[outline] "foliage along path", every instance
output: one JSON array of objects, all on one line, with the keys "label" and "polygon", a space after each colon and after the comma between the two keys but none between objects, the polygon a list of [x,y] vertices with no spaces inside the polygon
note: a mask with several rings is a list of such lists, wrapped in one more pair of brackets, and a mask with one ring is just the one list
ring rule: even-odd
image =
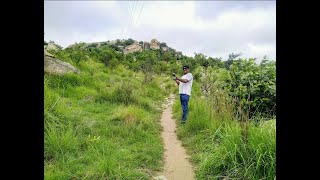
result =
[{"label": "foliage along path", "polygon": [[181,142],[179,141],[175,132],[176,127],[176,123],[172,118],[172,106],[175,97],[172,93],[168,99],[168,104],[165,104],[161,119],[161,124],[163,128],[162,137],[164,141],[165,154],[165,163],[164,170],[160,175],[153,179],[179,180],[194,180],[195,178],[193,168],[188,160],[189,156],[187,155],[185,150],[182,146]]}]

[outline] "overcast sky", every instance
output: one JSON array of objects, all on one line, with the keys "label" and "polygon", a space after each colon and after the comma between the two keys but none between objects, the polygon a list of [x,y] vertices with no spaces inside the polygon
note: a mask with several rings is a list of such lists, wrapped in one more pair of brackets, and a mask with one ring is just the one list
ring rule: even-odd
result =
[{"label": "overcast sky", "polygon": [[154,38],[158,39],[161,42],[166,42],[168,46],[180,51],[189,56],[193,56],[194,52],[201,53],[213,57],[222,57],[225,61],[230,53],[242,53],[244,58],[253,57],[260,59],[266,55],[275,61],[276,55],[276,1],[270,1],[163,1],[63,1],[44,1],[44,29],[46,41],[52,40],[63,47],[65,47],[76,42],[92,42],[131,38],[140,41],[149,41]]}]

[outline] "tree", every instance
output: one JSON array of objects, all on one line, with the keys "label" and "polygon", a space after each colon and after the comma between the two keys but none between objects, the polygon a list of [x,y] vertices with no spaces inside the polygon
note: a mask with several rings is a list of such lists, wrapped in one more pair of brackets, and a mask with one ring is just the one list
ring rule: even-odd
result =
[{"label": "tree", "polygon": [[111,44],[110,47],[117,51],[121,51],[121,48],[120,48],[116,45],[115,44]]},{"label": "tree", "polygon": [[167,62],[163,61],[157,61],[154,66],[154,69],[157,74],[161,74],[163,73],[168,74],[170,73],[169,69],[170,70],[168,65]]},{"label": "tree", "polygon": [[160,43],[160,48],[165,47],[167,47],[166,43],[162,42],[164,43]]},{"label": "tree", "polygon": [[169,62],[170,61],[174,60],[174,56],[170,51],[166,51],[163,53],[162,54],[161,60]]},{"label": "tree", "polygon": [[234,60],[238,57],[242,55],[241,51],[240,53],[236,54],[233,53],[229,54],[229,59],[227,60]]},{"label": "tree", "polygon": [[140,68],[144,74],[144,83],[147,83],[152,81],[154,72],[154,64],[156,61],[156,59],[157,55],[155,51],[150,50],[146,50],[139,53],[138,54],[137,59],[139,60],[139,64]]},{"label": "tree", "polygon": [[229,70],[231,65],[235,60],[236,58],[242,55],[241,51],[240,53],[236,54],[233,53],[229,54],[229,57],[227,61],[225,61],[225,66],[227,70]]},{"label": "tree", "polygon": [[230,79],[226,85],[230,95],[239,99],[238,104],[243,109],[249,112],[249,118],[259,113],[267,117],[271,115],[275,114],[276,96],[276,79],[275,62],[270,62],[266,61],[259,65],[255,63],[255,58],[249,59],[240,59],[234,62],[230,67]]},{"label": "tree", "polygon": [[129,38],[129,39],[124,41],[123,45],[126,46],[132,45],[135,41],[133,39]]},{"label": "tree", "polygon": [[195,54],[194,57],[195,61],[206,69],[209,65],[209,60],[208,62],[207,56],[203,55],[205,54],[199,53],[193,53]]},{"label": "tree", "polygon": [[121,42],[121,40],[120,39],[116,39],[116,41],[115,45],[120,46],[118,45],[122,45]]},{"label": "tree", "polygon": [[103,47],[100,52],[98,56],[98,59],[107,66],[113,67],[118,62],[117,57],[117,53],[113,48],[109,47]]},{"label": "tree", "polygon": [[225,65],[222,61],[222,60],[221,56],[220,58],[215,58],[209,57],[208,60],[209,66],[211,66],[223,68],[225,67]]}]

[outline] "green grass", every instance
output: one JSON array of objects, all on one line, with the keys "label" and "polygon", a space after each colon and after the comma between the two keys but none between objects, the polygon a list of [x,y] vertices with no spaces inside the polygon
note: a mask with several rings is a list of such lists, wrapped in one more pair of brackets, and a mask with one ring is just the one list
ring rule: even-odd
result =
[{"label": "green grass", "polygon": [[[156,171],[161,171],[163,167],[163,155],[164,151],[161,136],[160,116],[161,112],[160,108],[164,97],[172,93],[178,94],[178,88],[173,82],[170,76],[163,75],[155,76],[153,80],[145,85],[144,76],[141,72],[134,72],[121,65],[111,68],[107,67],[103,64],[91,59],[74,64],[70,59],[66,60],[80,69],[81,74],[53,75],[45,74],[44,81],[44,170],[45,179],[150,179]],[[177,129],[178,136],[191,155],[191,162],[196,168],[196,179],[275,179],[275,151],[276,137],[275,120],[257,123],[249,123],[247,141],[242,138],[242,127],[232,116],[231,105],[223,100],[224,94],[217,94],[218,101],[203,96],[200,88],[200,84],[195,81],[192,88],[192,95],[189,102],[189,113],[186,125]],[[174,116],[178,124],[182,113],[179,96],[173,106]]]},{"label": "green grass", "polygon": [[[268,121],[259,125],[252,123],[248,123],[248,131],[247,142],[244,142],[241,134],[242,130],[240,123],[231,118],[222,117],[214,111],[208,103],[207,98],[202,98],[196,94],[190,97],[189,106],[189,113],[187,123],[182,127],[177,130],[178,137],[182,140],[183,145],[187,148],[187,152],[191,154],[191,162],[196,168],[196,179],[222,179],[226,178],[233,179],[275,179],[276,145],[276,137],[275,120]],[[182,111],[180,103],[179,97],[174,104],[173,110],[175,119],[179,124]]]},{"label": "green grass", "polygon": [[[173,83],[162,77],[158,77],[150,83],[143,84],[143,74],[130,71],[121,65],[113,69],[109,69],[100,63],[91,60],[79,63],[78,67],[82,74],[52,75],[45,74],[44,81],[45,94],[44,113],[44,121],[45,125],[44,134],[44,170],[45,179],[144,179],[150,179],[154,172],[160,171],[163,166],[163,146],[161,136],[160,116],[161,112],[159,108],[165,96],[169,94],[173,87],[167,84]],[[169,88],[165,89],[159,88],[162,83]]]}]

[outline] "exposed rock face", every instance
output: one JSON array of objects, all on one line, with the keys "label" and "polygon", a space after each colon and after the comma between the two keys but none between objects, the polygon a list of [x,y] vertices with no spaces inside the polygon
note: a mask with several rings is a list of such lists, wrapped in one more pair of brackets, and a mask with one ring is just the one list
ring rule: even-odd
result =
[{"label": "exposed rock face", "polygon": [[57,59],[55,59],[53,55],[49,53],[45,50],[44,53],[44,70],[46,73],[55,74],[59,74],[59,75],[67,73],[72,72],[79,74],[80,72],[79,70],[70,64]]},{"label": "exposed rock face", "polygon": [[45,50],[44,51],[44,55],[50,57],[54,58],[55,56],[51,54]]},{"label": "exposed rock face", "polygon": [[150,43],[146,42],[143,42],[143,49],[150,49]]},{"label": "exposed rock face", "polygon": [[160,42],[158,40],[154,39],[152,39],[150,44],[150,48],[153,49],[160,49]]},{"label": "exposed rock face", "polygon": [[139,44],[135,43],[134,44],[127,46],[124,48],[124,54],[126,54],[138,51],[142,51],[142,48]]}]

